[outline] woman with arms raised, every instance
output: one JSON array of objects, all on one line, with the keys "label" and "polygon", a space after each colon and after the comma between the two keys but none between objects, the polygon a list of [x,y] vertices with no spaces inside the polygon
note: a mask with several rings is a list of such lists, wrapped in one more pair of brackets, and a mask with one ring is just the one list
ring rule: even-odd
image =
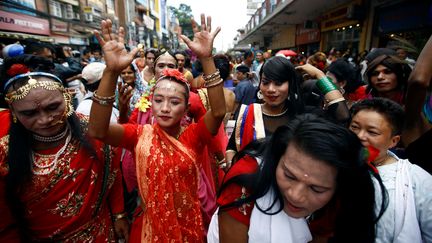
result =
[{"label": "woman with arms raised", "polygon": [[107,67],[95,97],[91,113],[90,124],[90,134],[99,139],[113,145],[124,147],[130,150],[135,150],[139,193],[142,199],[143,215],[141,235],[138,240],[132,232],[130,239],[144,242],[151,242],[158,240],[165,242],[203,242],[203,228],[197,193],[198,179],[198,162],[194,157],[218,130],[225,113],[225,104],[223,92],[223,83],[214,65],[211,52],[214,39],[220,28],[211,33],[211,18],[207,17],[207,25],[204,15],[201,15],[201,30],[199,31],[196,22],[191,22],[195,33],[193,42],[183,35],[182,38],[192,51],[197,54],[203,64],[209,96],[210,103],[212,108],[198,122],[182,128],[180,121],[188,109],[189,88],[185,80],[178,71],[169,69],[164,71],[163,75],[156,81],[151,100],[151,108],[157,123],[153,125],[143,125],[129,124],[123,125],[109,124],[109,116],[115,96],[116,79],[119,74],[132,60],[137,50],[127,53],[124,47],[124,30],[120,27],[118,40],[112,33],[112,24],[110,20],[102,22],[102,35],[96,34],[105,54]]}]

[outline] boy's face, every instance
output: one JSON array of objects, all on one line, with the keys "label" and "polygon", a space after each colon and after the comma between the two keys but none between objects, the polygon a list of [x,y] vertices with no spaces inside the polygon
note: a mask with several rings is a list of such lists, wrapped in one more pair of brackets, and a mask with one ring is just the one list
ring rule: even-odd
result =
[{"label": "boy's face", "polygon": [[387,155],[387,150],[396,146],[400,139],[400,135],[392,135],[392,127],[390,123],[385,116],[373,110],[361,110],[356,114],[354,115],[350,124],[349,129],[357,135],[364,147],[370,146],[374,147],[380,151],[379,155],[377,159],[382,158]]},{"label": "boy's face", "polygon": [[237,71],[236,74],[236,79],[239,81],[243,80],[244,78],[245,80],[245,74],[239,71]]}]

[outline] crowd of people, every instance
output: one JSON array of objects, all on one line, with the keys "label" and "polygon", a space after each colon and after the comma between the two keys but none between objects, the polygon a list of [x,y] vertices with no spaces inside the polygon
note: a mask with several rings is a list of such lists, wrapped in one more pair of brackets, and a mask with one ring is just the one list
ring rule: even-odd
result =
[{"label": "crowd of people", "polygon": [[130,48],[125,45],[125,29],[114,30],[110,20],[101,21],[101,32],[94,32],[101,48],[93,52],[84,50],[78,58],[69,47],[56,47],[34,40],[8,54],[3,53],[1,66],[0,139],[0,242],[210,242],[432,242],[432,158],[428,152],[432,145],[432,36],[416,60],[407,58],[401,50],[377,48],[368,53],[359,65],[353,65],[352,60],[321,52],[303,58],[265,51],[246,51],[241,58],[213,53],[213,42],[221,29],[211,27],[211,17],[202,15],[199,24],[192,20],[194,39],[180,35],[187,49],[175,51],[144,47]]}]

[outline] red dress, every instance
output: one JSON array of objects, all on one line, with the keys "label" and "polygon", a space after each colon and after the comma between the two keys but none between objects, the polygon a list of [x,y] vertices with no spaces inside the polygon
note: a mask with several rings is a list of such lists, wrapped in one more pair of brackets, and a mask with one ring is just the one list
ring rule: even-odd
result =
[{"label": "red dress", "polygon": [[[76,138],[71,138],[70,142],[63,153],[59,156],[57,165],[51,173],[39,175],[34,174],[31,180],[20,193],[25,209],[24,214],[29,226],[29,230],[33,233],[35,241],[93,242],[114,242],[115,240],[110,211],[117,214],[124,210],[123,206],[121,176],[118,159],[114,159],[114,150],[109,147],[104,147],[99,141],[92,141],[97,154],[96,158],[89,154]],[[14,221],[5,197],[5,177],[8,172],[7,157],[8,151],[9,135],[3,132],[0,136],[0,213],[1,217],[0,224],[0,242],[19,242],[17,231],[14,225]],[[55,154],[60,148],[55,148],[37,152],[34,157],[36,161],[51,159],[50,154]],[[86,129],[88,120],[80,116],[82,129]],[[8,125],[11,118],[1,119],[7,116],[0,116],[0,123]]]},{"label": "red dress", "polygon": [[212,137],[201,118],[198,123],[191,124],[184,131],[177,140],[164,132],[158,125],[144,125],[124,124],[125,132],[120,145],[130,150],[135,150],[137,177],[140,195],[143,201],[142,206],[143,212],[132,227],[130,242],[203,242],[203,224],[200,209],[200,203],[197,195],[199,178],[199,164],[195,157]]}]

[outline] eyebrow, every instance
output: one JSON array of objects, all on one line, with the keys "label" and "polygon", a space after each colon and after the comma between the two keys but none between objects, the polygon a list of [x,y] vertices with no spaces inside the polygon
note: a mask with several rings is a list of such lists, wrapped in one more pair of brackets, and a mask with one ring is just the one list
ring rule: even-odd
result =
[{"label": "eyebrow", "polygon": [[[322,189],[331,190],[331,187],[324,186],[320,185],[317,185],[313,183],[308,186],[310,186],[322,188]],[[297,178],[297,176],[296,176],[286,167],[285,163],[281,163],[283,164],[283,168],[285,172],[289,172],[293,177]],[[283,160],[284,162],[287,160]]]}]

